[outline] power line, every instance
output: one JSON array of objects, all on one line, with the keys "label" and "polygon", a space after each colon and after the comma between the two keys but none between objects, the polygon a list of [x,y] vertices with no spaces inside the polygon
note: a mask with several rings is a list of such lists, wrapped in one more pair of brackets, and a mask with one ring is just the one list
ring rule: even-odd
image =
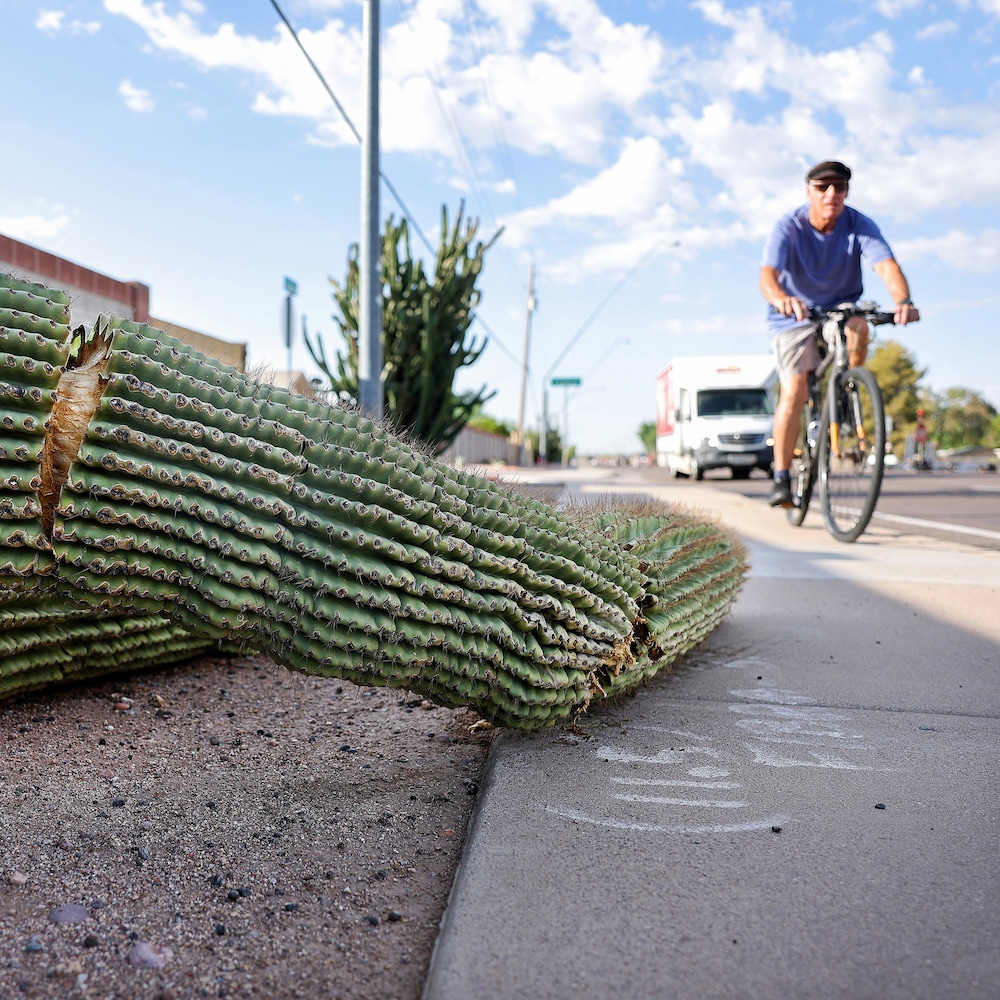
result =
[{"label": "power line", "polygon": [[[322,72],[311,57],[299,38],[297,33],[276,0],[270,0],[271,4],[291,35],[293,39],[333,102],[359,144],[363,141],[361,135],[335,94]],[[436,251],[431,244],[385,173],[379,167],[379,176],[397,203],[400,209],[421,238],[430,254],[435,255]]]}]

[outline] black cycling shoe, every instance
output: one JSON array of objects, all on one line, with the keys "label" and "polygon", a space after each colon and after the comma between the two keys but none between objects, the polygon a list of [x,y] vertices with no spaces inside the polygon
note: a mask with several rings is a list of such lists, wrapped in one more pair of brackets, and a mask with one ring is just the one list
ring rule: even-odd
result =
[{"label": "black cycling shoe", "polygon": [[794,505],[789,481],[774,481],[774,487],[769,499],[769,505],[773,507],[792,508]]}]

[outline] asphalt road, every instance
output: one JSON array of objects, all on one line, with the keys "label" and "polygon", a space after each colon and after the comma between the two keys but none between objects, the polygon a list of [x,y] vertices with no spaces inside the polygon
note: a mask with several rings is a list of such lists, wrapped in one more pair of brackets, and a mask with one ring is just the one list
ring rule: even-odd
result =
[{"label": "asphalt road", "polygon": [[[616,706],[592,712],[577,729],[499,738],[493,751],[426,985],[425,1000],[461,1000],[481,996],[531,1000],[996,1000],[1000,995],[1000,855],[996,843],[1000,814],[1000,553],[878,522],[853,545],[836,543],[813,516],[797,529],[755,495],[758,484],[658,482],[648,470],[609,475],[584,470],[564,477],[572,493],[639,492],[685,501],[737,529],[749,547],[753,570],[735,606],[720,628],[683,662]],[[900,479],[904,509],[936,482]]]},{"label": "asphalt road", "polygon": [[[875,523],[913,533],[939,537],[952,536],[972,544],[1000,550],[1000,473],[916,472],[897,468],[886,470],[874,519]],[[757,472],[750,480],[733,480],[727,471],[707,473],[703,485],[763,500],[770,489],[770,478]],[[672,481],[668,473],[659,469],[638,470],[641,476],[658,485]],[[685,479],[672,480],[680,491],[687,483]],[[820,521],[818,507],[808,518]]]}]

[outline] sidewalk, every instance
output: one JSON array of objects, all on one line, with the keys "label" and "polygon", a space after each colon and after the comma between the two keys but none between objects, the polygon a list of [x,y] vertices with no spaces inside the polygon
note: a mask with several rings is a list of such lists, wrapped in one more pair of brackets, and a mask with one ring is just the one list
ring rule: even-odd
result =
[{"label": "sidewalk", "polygon": [[[1000,858],[997,851],[1000,814],[1000,553],[873,529],[854,545],[836,544],[819,526],[790,529],[779,514],[738,495],[686,484],[682,497],[739,529],[750,546],[753,570],[739,601],[721,628],[679,668],[613,708],[593,712],[578,729],[500,738],[494,751],[426,985],[425,1000],[464,1000],[476,996],[562,1000],[697,998],[938,1000],[1000,997]],[[606,492],[610,483],[573,477],[571,491]]]}]

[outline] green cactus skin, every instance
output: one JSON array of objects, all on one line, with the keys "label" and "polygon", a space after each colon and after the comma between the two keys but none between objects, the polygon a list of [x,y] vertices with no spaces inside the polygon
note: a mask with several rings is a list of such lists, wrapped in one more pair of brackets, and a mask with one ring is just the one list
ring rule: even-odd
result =
[{"label": "green cactus skin", "polygon": [[746,568],[742,545],[723,528],[675,508],[651,503],[560,510],[506,486],[436,463],[358,413],[259,384],[147,326],[102,318],[91,331],[69,329],[68,303],[54,291],[6,277],[0,288],[0,697],[69,679],[94,677],[178,661],[220,647],[265,655],[294,670],[411,690],[447,707],[468,706],[495,724],[531,730],[571,718],[597,698],[625,693],[682,656],[720,623],[738,593]]}]

